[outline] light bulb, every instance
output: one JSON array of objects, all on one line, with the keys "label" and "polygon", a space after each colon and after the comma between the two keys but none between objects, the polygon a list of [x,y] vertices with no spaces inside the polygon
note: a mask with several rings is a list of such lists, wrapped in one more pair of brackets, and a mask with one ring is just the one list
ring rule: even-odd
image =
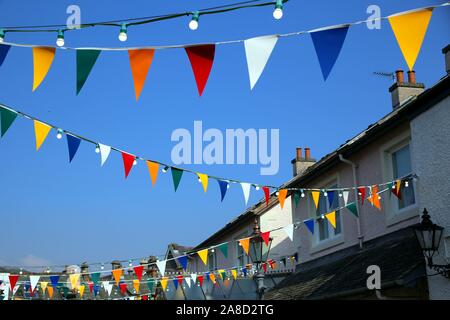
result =
[{"label": "light bulb", "polygon": [[228,183],[227,185],[227,189],[229,189],[230,188],[230,184]]},{"label": "light bulb", "polygon": [[98,153],[100,152],[100,147],[97,145],[95,149],[95,152]]},{"label": "light bulb", "polygon": [[339,193],[339,197],[343,197],[343,194],[341,193]]},{"label": "light bulb", "polygon": [[304,198],[305,196],[305,194],[302,190],[301,195],[301,197]]},{"label": "light bulb", "polygon": [[102,264],[101,266],[101,270],[104,270],[104,265]]},{"label": "light bulb", "polygon": [[258,190],[261,188],[259,186],[255,186],[255,189]]},{"label": "light bulb", "polygon": [[125,23],[122,23],[120,31],[118,38],[119,40],[123,42],[127,40],[127,27]]},{"label": "light bulb", "polygon": [[199,177],[198,180],[199,184],[201,181],[201,179]]},{"label": "light bulb", "polygon": [[409,187],[409,182],[407,181],[405,181],[405,187]]},{"label": "light bulb", "polygon": [[323,193],[326,198],[328,195],[327,191],[323,191],[325,192]]},{"label": "light bulb", "polygon": [[392,189],[396,189],[395,183],[393,186],[392,184]]},{"label": "light bulb", "polygon": [[20,271],[20,275],[24,274],[23,273],[23,269],[21,267]]},{"label": "light bulb", "polygon": [[57,46],[61,47],[64,46],[65,42],[64,39],[64,33],[61,29],[60,31],[59,29],[56,42]]},{"label": "light bulb", "polygon": [[197,11],[192,13],[192,18],[190,22],[189,23],[189,28],[192,30],[197,30],[199,25],[198,21],[199,19],[199,12]]},{"label": "light bulb", "polygon": [[5,33],[6,32],[2,29],[0,29],[0,43],[4,41]]},{"label": "light bulb", "polygon": [[278,20],[282,18],[283,16],[283,10],[280,8],[276,8],[273,12],[273,17]]},{"label": "light bulb", "polygon": [[165,166],[162,170],[163,173],[166,173],[168,171],[169,167],[167,166]]},{"label": "light bulb", "polygon": [[137,159],[134,159],[133,164],[133,166],[136,166],[137,164]]},{"label": "light bulb", "polygon": [[279,194],[278,190],[276,193],[276,196],[280,195]]}]

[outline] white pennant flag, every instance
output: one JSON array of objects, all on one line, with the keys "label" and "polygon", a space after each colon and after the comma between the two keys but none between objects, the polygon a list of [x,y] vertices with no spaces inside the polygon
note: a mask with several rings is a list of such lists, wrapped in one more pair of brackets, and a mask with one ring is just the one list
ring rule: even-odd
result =
[{"label": "white pennant flag", "polygon": [[197,278],[197,274],[191,274],[191,278],[193,282],[194,286],[195,285]]},{"label": "white pennant flag", "polygon": [[104,145],[100,143],[98,143],[99,149],[100,149],[101,161],[101,167],[105,163],[110,153],[111,149],[111,147],[106,145]]},{"label": "white pennant flag", "polygon": [[278,40],[278,36],[274,35],[270,35],[272,36],[267,36],[251,38],[244,41],[245,50],[248,68],[251,90],[253,88],[261,75],[270,56]]},{"label": "white pennant flag", "polygon": [[344,206],[346,206],[348,201],[349,193],[349,191],[344,191],[342,192],[344,201]]},{"label": "white pennant flag", "polygon": [[163,261],[156,261],[156,264],[158,268],[159,269],[162,276],[164,276],[165,272],[166,264],[166,260],[161,260]]},{"label": "white pennant flag", "polygon": [[291,224],[289,225],[288,225],[284,227],[283,228],[283,229],[286,233],[288,237],[289,237],[292,242],[293,240],[293,234],[294,226],[295,225]]},{"label": "white pennant flag", "polygon": [[30,279],[31,291],[35,291],[34,290],[40,278],[40,276],[38,275],[30,275]]},{"label": "white pennant flag", "polygon": [[245,200],[245,201],[246,206],[249,198],[251,184],[249,183],[242,183],[244,182],[240,183],[242,188]]},{"label": "white pennant flag", "polygon": [[111,293],[113,285],[108,281],[103,281],[102,283],[105,290],[108,294],[108,297]]},{"label": "white pennant flag", "polygon": [[189,277],[185,277],[185,280],[189,288],[191,287],[191,278]]}]

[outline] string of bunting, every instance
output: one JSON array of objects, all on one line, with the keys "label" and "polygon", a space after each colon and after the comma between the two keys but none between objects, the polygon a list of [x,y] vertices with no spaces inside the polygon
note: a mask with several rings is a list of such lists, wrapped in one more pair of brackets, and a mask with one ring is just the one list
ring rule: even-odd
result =
[{"label": "string of bunting", "polygon": [[33,92],[39,87],[49,71],[55,56],[56,48],[76,51],[76,66],[77,70],[76,89],[76,94],[79,94],[102,51],[127,51],[129,58],[134,85],[136,102],[139,98],[148,72],[152,64],[155,52],[165,49],[184,49],[192,68],[199,95],[202,95],[207,83],[213,64],[217,45],[244,43],[245,52],[251,89],[255,86],[263,71],[279,38],[310,34],[318,59],[324,80],[327,79],[341,51],[350,26],[387,19],[395,36],[409,69],[412,70],[419,54],[434,8],[448,6],[450,1],[443,4],[400,12],[386,17],[376,18],[351,23],[335,25],[312,30],[270,35],[260,36],[244,40],[236,40],[202,44],[186,44],[178,45],[111,48],[81,47],[74,48],[12,43],[4,42],[0,44],[0,66],[2,65],[11,47],[27,47],[32,48],[33,56]]},{"label": "string of bunting", "polygon": [[[57,131],[56,138],[61,139],[65,133],[67,141],[69,156],[69,162],[72,162],[79,148],[82,141],[87,142],[95,146],[95,151],[100,154],[101,166],[103,166],[110,155],[111,151],[115,151],[121,154],[124,167],[125,178],[127,178],[133,167],[140,161],[145,162],[148,168],[152,184],[155,185],[161,167],[164,173],[171,169],[172,178],[175,192],[177,191],[184,173],[187,172],[195,175],[202,186],[204,192],[206,193],[208,188],[210,179],[216,180],[220,189],[221,197],[222,202],[231,183],[236,183],[240,184],[244,195],[245,205],[247,205],[252,185],[257,190],[262,189],[267,207],[271,196],[271,189],[277,190],[275,193],[278,198],[281,208],[284,208],[284,203],[289,191],[292,193],[296,204],[301,197],[305,197],[305,192],[311,193],[316,204],[318,197],[321,193],[325,195],[330,194],[329,199],[336,192],[342,197],[347,198],[350,191],[356,188],[362,191],[372,187],[368,186],[337,188],[318,189],[314,188],[283,188],[240,181],[235,179],[222,178],[169,165],[162,162],[143,158],[122,150],[118,148],[103,144],[40,120],[32,116],[0,104],[0,127],[1,125],[0,137],[3,137],[19,115],[24,118],[33,121],[37,152],[41,147],[52,129]],[[378,184],[378,186],[384,186],[393,184],[396,180]]]}]

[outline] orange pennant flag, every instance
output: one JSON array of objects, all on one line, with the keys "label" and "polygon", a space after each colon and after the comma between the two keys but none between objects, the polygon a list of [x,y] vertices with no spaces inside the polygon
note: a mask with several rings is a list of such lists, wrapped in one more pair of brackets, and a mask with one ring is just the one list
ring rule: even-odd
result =
[{"label": "orange pennant flag", "polygon": [[211,281],[214,283],[216,282],[215,277],[216,276],[212,273],[210,273],[209,276]]},{"label": "orange pennant flag", "polygon": [[278,191],[278,197],[281,208],[283,209],[285,200],[287,195],[287,191],[289,190],[286,189],[282,189]]},{"label": "orange pennant flag", "polygon": [[47,290],[49,298],[52,299],[53,295],[53,287],[49,286],[47,286]]},{"label": "orange pennant flag", "polygon": [[249,246],[249,242],[250,238],[243,238],[245,239],[241,239],[240,238],[239,243],[243,248],[247,255],[248,255]]},{"label": "orange pennant flag", "polygon": [[133,286],[136,291],[137,294],[139,292],[140,284],[139,280],[138,279],[134,279],[133,282]]},{"label": "orange pennant flag", "polygon": [[372,193],[370,197],[368,197],[369,202],[378,209],[381,210],[380,197],[378,194],[378,186],[375,185],[371,187],[371,193]]},{"label": "orange pennant flag", "polygon": [[150,175],[152,181],[152,185],[153,185],[157,182],[156,181],[158,174],[159,168],[159,164],[154,162],[148,161],[146,161]]},{"label": "orange pennant flag", "polygon": [[153,58],[155,50],[153,49],[136,49],[132,50],[128,50],[129,57],[134,84],[135,90],[136,101],[138,100],[142,90],[146,77],[151,65]]},{"label": "orange pennant flag", "polygon": [[114,269],[116,270],[112,270],[113,275],[116,282],[116,285],[118,285],[122,275],[123,271],[122,269]]}]

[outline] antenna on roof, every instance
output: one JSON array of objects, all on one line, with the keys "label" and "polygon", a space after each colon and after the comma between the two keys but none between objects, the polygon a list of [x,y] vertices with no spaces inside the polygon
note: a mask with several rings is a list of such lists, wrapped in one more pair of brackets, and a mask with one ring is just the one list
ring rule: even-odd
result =
[{"label": "antenna on roof", "polygon": [[391,78],[392,81],[396,81],[395,80],[394,72],[385,72],[375,71],[377,72],[373,72],[373,74],[378,76],[387,77]]}]

